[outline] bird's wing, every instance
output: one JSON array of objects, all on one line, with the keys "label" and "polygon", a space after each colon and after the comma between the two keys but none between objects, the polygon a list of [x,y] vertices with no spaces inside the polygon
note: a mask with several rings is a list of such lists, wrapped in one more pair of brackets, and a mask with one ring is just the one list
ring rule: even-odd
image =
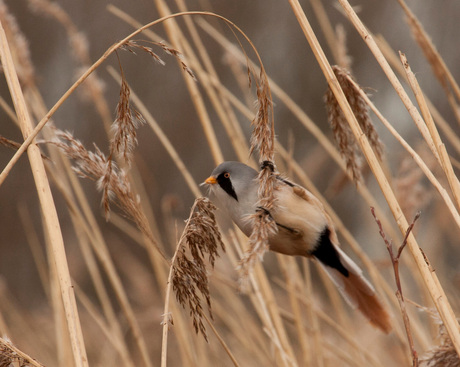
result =
[{"label": "bird's wing", "polygon": [[281,178],[275,188],[275,195],[277,199],[277,205],[270,213],[277,224],[279,229],[279,235],[271,242],[271,246],[274,247],[274,251],[296,255],[307,256],[313,250],[320,235],[328,225],[329,221],[320,202],[309,192],[301,187]]}]

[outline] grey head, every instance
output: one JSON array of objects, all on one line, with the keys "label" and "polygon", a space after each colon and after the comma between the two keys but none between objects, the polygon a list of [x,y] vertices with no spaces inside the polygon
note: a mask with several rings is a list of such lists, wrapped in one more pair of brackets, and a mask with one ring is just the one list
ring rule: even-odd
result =
[{"label": "grey head", "polygon": [[245,164],[234,161],[227,161],[222,163],[214,169],[210,177],[204,181],[209,186],[212,200],[217,199],[217,206],[228,213],[232,219],[245,233],[250,230],[247,226],[247,220],[245,220],[247,216],[254,213],[258,199],[258,184],[257,180],[258,172]]}]

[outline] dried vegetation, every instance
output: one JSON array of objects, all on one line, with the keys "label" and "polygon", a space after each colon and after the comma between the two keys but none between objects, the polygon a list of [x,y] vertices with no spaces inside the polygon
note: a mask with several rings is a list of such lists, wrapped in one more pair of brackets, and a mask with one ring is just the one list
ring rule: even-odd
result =
[{"label": "dried vegetation", "polygon": [[[123,365],[128,366],[178,365],[355,366],[416,365],[425,366],[459,366],[460,335],[455,312],[459,306],[449,272],[444,262],[460,251],[443,245],[442,230],[457,239],[460,226],[460,185],[454,168],[460,149],[458,135],[424,96],[404,54],[398,59],[382,39],[373,38],[346,0],[339,0],[345,15],[363,38],[409,112],[425,141],[414,148],[398,133],[398,124],[387,120],[351,76],[352,58],[347,53],[347,34],[339,24],[334,32],[321,1],[310,0],[337,66],[330,65],[302,8],[296,0],[288,1],[329,84],[324,103],[337,149],[302,109],[268,75],[253,44],[237,26],[223,17],[203,12],[188,12],[184,0],[174,2],[182,14],[172,13],[164,0],[154,1],[162,18],[143,26],[120,9],[107,7],[117,20],[135,28],[132,34],[112,45],[98,61],[91,63],[88,40],[57,1],[29,0],[30,8],[66,30],[79,78],[50,110],[45,105],[36,81],[40,79],[31,60],[27,40],[4,1],[0,0],[0,54],[15,110],[1,97],[0,105],[23,132],[24,144],[0,135],[1,149],[16,152],[0,175],[1,186],[26,148],[39,192],[45,236],[38,235],[27,209],[21,209],[21,219],[46,296],[45,313],[18,305],[5,283],[0,283],[0,332],[18,341],[23,349],[49,366]],[[151,112],[128,83],[122,49],[137,57],[147,56],[161,67],[167,66],[159,50],[176,60],[196,112],[186,129],[202,129],[204,143],[197,144],[216,162],[224,159],[215,124],[211,123],[210,112],[218,116],[235,155],[258,168],[260,209],[248,220],[254,221],[254,230],[248,241],[232,228],[218,230],[213,203],[201,196],[189,167]],[[267,212],[277,205],[272,187],[280,166],[321,199],[345,244],[352,249],[391,312],[394,332],[388,336],[379,334],[345,306],[325,274],[314,265],[285,256],[267,254],[267,238],[277,227]],[[283,130],[282,122],[275,120],[273,98],[293,114],[314,138],[318,153],[307,157],[311,162],[327,153],[329,179],[333,171],[341,172],[352,184],[352,193],[366,210],[353,213],[366,228],[370,206],[379,227],[371,226],[374,242],[363,250],[329,202],[315,186],[302,161],[276,139],[275,128]],[[151,129],[169,156],[171,166],[196,198],[186,223],[176,220],[169,206],[150,203],[145,162],[137,155],[139,132]],[[58,120],[49,120],[75,90],[85,91],[85,103],[94,106],[108,143],[90,150]],[[459,88],[441,56],[408,6],[399,0],[411,30],[446,95],[454,118],[458,118]],[[222,83],[200,34],[221,46],[238,85],[250,84],[240,97]],[[5,339],[0,339],[0,366],[43,366]],[[392,162],[375,127],[379,122],[401,146],[402,164]],[[90,208],[93,196],[77,177],[95,181],[108,225]],[[389,64],[408,79],[421,113],[413,104]],[[120,88],[118,103],[106,99],[104,84],[116,82]],[[120,74],[109,68],[113,80],[101,81],[99,67],[110,62],[119,66]],[[439,242],[422,251],[416,238],[419,231]],[[75,237],[60,229],[57,216],[69,216]],[[406,220],[425,207],[427,211],[415,227]],[[229,35],[207,22],[211,19],[225,23],[231,30]],[[236,115],[245,117],[253,130],[249,138]],[[54,196],[63,197],[63,206],[55,207],[48,187],[52,184]],[[379,232],[390,254],[378,258],[376,247],[382,247]],[[164,21],[168,42],[153,32]],[[402,243],[396,255],[385,233]],[[69,261],[65,255],[73,245],[81,251]],[[366,185],[371,172],[381,191]],[[246,285],[244,294],[238,293],[238,279]],[[171,98],[171,110],[181,105],[177,98]],[[415,309],[412,297],[424,306]],[[434,305],[434,319],[426,310]],[[371,110],[379,121],[371,121]],[[26,124],[39,120],[35,128]],[[418,228],[421,221],[428,229]],[[250,100],[258,100],[255,109]],[[159,151],[147,149],[149,155]]]}]

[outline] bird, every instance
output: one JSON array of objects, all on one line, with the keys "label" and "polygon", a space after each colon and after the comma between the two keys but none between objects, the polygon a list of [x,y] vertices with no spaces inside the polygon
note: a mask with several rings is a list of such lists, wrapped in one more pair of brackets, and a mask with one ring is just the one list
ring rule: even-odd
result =
[{"label": "bird", "polygon": [[[367,318],[372,325],[387,334],[392,330],[389,315],[379,299],[373,286],[364,276],[359,266],[339,247],[339,242],[331,218],[326,212],[320,200],[309,191],[301,186],[292,182],[277,173],[274,188],[276,203],[267,213],[275,221],[277,228],[276,234],[268,236],[269,250],[283,254],[294,256],[302,256],[315,259],[321,264],[346,301],[352,308],[357,309]],[[217,166],[202,184],[209,187],[210,199],[215,203],[217,207],[227,213],[233,221],[246,236],[250,237],[252,232],[252,222],[249,217],[260,209],[258,193],[258,171],[243,163],[234,161],[226,161]]]}]

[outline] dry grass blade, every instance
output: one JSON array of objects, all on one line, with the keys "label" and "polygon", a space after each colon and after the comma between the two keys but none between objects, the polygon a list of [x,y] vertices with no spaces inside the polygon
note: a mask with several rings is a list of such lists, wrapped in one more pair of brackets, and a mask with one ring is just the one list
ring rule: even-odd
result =
[{"label": "dry grass blade", "polygon": [[400,53],[400,57],[410,85],[414,93],[432,140],[433,141],[438,154],[441,165],[447,177],[455,199],[457,203],[457,207],[460,207],[460,183],[453,169],[451,161],[448,154],[444,143],[443,143],[437,128],[434,122],[425,99],[415,75],[412,71],[406,57],[403,53]]},{"label": "dry grass blade", "polygon": [[[331,126],[337,143],[342,156],[345,159],[347,167],[352,174],[355,182],[363,182],[361,171],[362,167],[362,160],[358,145],[333,92],[329,86],[325,99],[329,122]],[[367,137],[375,152],[378,158],[382,161],[383,149],[383,145],[379,138],[369,115],[369,109],[365,101],[360,94],[360,90],[356,88],[351,76],[349,72],[343,68],[336,66],[331,66],[352,110],[362,130]]]},{"label": "dry grass blade", "polygon": [[211,302],[205,258],[206,254],[211,267],[213,267],[220,247],[225,252],[224,245],[214,217],[215,206],[206,198],[201,197],[196,199],[171,262],[162,323],[163,327],[162,362],[162,366],[166,366],[168,328],[174,323],[169,308],[169,299],[171,287],[175,293],[178,303],[184,307],[188,307],[195,331],[202,334],[206,341],[208,340],[205,326],[203,320],[205,315],[203,310],[202,297],[206,302],[208,311],[212,319]]},{"label": "dry grass blade", "polygon": [[[71,283],[70,275],[59,219],[41,155],[37,146],[33,143],[28,149],[28,155],[43,215],[46,231],[52,248],[51,257],[54,263],[57,276],[62,304],[65,311],[65,319],[75,364],[79,367],[87,366],[88,362],[75,297]],[[3,27],[0,22],[0,58],[18,119],[25,141],[33,135],[34,128],[19,81],[10,49]],[[34,142],[32,137],[30,143]]]}]

